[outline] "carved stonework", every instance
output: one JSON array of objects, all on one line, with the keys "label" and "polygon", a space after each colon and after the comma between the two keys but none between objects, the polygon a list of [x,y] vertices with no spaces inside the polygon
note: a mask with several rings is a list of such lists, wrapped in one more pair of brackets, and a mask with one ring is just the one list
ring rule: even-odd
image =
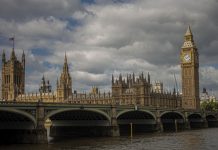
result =
[{"label": "carved stonework", "polygon": [[191,30],[189,26],[184,37],[184,43],[182,47],[181,53],[181,57],[182,85],[182,107],[186,109],[200,109],[199,87],[199,66],[198,51],[194,42],[193,36]]},{"label": "carved stonework", "polygon": [[25,86],[25,54],[23,53],[21,62],[18,60],[15,54],[14,47],[11,52],[11,55],[9,60],[6,60],[6,56],[4,51],[3,50],[2,57],[2,93],[2,99],[9,101],[14,101],[19,94],[23,94],[25,89],[24,84]]}]

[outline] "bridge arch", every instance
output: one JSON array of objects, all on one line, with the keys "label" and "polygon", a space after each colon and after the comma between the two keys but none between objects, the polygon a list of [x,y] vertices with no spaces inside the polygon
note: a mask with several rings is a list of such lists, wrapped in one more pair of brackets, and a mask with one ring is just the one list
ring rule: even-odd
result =
[{"label": "bridge arch", "polygon": [[200,113],[192,112],[194,113],[190,113],[188,116],[188,117],[192,116],[196,116],[200,118],[202,118],[202,114]]},{"label": "bridge arch", "polygon": [[192,113],[188,115],[188,120],[191,121],[193,119],[203,119],[202,115],[199,113]]},{"label": "bridge arch", "polygon": [[46,115],[45,120],[49,118],[50,118],[50,117],[63,112],[76,111],[88,111],[92,112],[97,113],[107,118],[108,121],[111,121],[111,119],[109,115],[103,111],[95,109],[86,108],[82,109],[78,108],[63,108],[65,109],[61,109],[55,110]]},{"label": "bridge arch", "polygon": [[156,120],[156,116],[151,112],[147,110],[126,110],[119,112],[116,117],[117,118],[126,113],[131,112],[139,111],[140,112],[144,112],[150,115]]},{"label": "bridge arch", "polygon": [[187,118],[188,118],[189,124],[191,129],[202,128],[204,127],[204,121],[202,115],[199,113],[192,113],[190,114],[189,114]]},{"label": "bridge arch", "polygon": [[35,129],[37,125],[37,123],[36,118],[30,114],[24,111],[12,108],[0,108],[0,114],[4,112],[9,112],[6,114],[11,113],[11,115],[15,114],[13,115],[18,115],[32,122]]},{"label": "bridge arch", "polygon": [[145,110],[124,110],[126,111],[121,111],[121,112],[117,114],[117,123],[119,127],[121,136],[122,135],[125,135],[129,133],[130,131],[130,124],[132,124],[133,132],[137,134],[138,133],[140,134],[146,132],[151,132],[155,130],[156,128],[156,117],[152,112]]},{"label": "bridge arch", "polygon": [[207,124],[208,122],[208,127],[218,127],[218,120],[216,116],[212,114],[210,114],[206,116]]},{"label": "bridge arch", "polygon": [[109,115],[105,112],[101,110],[95,109],[85,108],[79,109],[81,108],[65,108],[63,109],[55,110],[49,113],[45,118],[46,119],[50,119],[52,123],[52,125],[50,128],[50,136],[54,137],[65,136],[107,136],[111,133],[109,132],[111,124],[111,119]]},{"label": "bridge arch", "polygon": [[166,114],[172,113],[180,115],[182,118],[182,119],[186,119],[185,118],[184,114],[178,111],[165,111],[161,113],[160,116],[161,117]]},{"label": "bridge arch", "polygon": [[211,118],[218,120],[216,116],[212,114],[208,114],[210,115],[206,115],[206,119],[213,119]]},{"label": "bridge arch", "polygon": [[160,116],[160,117],[163,129],[163,131],[171,131],[184,130],[185,126],[185,119],[184,115],[180,112],[176,111],[167,111],[163,112]]},{"label": "bridge arch", "polygon": [[[13,108],[3,107],[1,107],[0,110],[0,143],[13,143],[28,142],[32,141],[31,131],[32,131],[36,128],[37,124],[37,122],[34,116],[25,111]],[[25,136],[28,136],[28,138],[25,138]]]}]

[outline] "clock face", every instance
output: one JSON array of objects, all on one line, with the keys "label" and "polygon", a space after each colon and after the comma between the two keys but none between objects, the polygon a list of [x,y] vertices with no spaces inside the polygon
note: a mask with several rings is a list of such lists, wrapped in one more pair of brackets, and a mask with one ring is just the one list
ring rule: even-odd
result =
[{"label": "clock face", "polygon": [[190,62],[191,60],[191,58],[190,54],[185,54],[183,60],[184,58],[184,62]]}]

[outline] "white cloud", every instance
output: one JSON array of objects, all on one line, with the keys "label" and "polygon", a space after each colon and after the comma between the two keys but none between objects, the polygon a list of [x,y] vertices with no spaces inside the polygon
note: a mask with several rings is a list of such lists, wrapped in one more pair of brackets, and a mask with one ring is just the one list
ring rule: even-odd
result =
[{"label": "white cloud", "polygon": [[60,38],[59,36],[63,35],[64,31],[65,32],[67,24],[67,22],[63,21],[61,21],[53,17],[49,17],[47,18],[40,18],[29,21],[25,23],[21,23],[17,25],[18,34],[20,33],[21,35],[26,36],[31,36],[32,38],[36,37],[41,38],[47,38],[45,39],[54,38]]},{"label": "white cloud", "polygon": [[[121,73],[125,74],[134,72],[137,74],[150,72],[152,80],[158,80],[163,81],[168,88],[173,88],[175,84],[173,75],[175,72],[178,83],[181,86],[179,59],[180,50],[183,42],[183,36],[188,25],[192,26],[195,41],[199,50],[200,58],[200,78],[201,88],[205,85],[216,90],[217,79],[216,74],[217,72],[218,20],[216,16],[218,4],[215,0],[208,1],[200,0],[198,2],[185,0],[183,1],[168,0],[148,1],[141,0],[122,2],[97,1],[92,5],[87,4],[83,5],[80,1],[65,0],[61,1],[56,0],[36,1],[30,1],[22,0],[26,5],[25,7],[16,5],[17,1],[2,0],[0,4],[6,4],[7,10],[0,5],[0,34],[7,37],[16,34],[16,48],[25,50],[27,58],[27,85],[32,90],[37,87],[41,79],[43,73],[47,74],[54,86],[56,81],[56,75],[60,73],[64,58],[64,52],[67,52],[70,69],[73,80],[73,88],[87,90],[92,85],[97,85],[105,89],[109,89],[110,85],[111,73],[117,75]],[[47,55],[34,55],[32,49],[43,49]],[[211,75],[202,74],[202,70],[212,70]],[[8,42],[2,42],[2,47],[9,47]],[[42,6],[37,10],[37,6]]]},{"label": "white cloud", "polygon": [[31,0],[18,0],[20,1],[14,0],[1,0],[0,11],[0,17],[7,20],[15,20],[18,22],[22,22],[22,21],[34,18],[54,16],[64,18],[71,16],[74,12],[79,11],[85,11],[81,4],[80,0]]}]

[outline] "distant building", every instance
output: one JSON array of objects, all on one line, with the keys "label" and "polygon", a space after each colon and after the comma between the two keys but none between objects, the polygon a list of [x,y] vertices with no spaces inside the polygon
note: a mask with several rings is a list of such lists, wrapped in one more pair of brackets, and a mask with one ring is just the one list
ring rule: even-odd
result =
[{"label": "distant building", "polygon": [[157,93],[163,93],[163,82],[157,81],[156,80],[153,86],[153,91]]},{"label": "distant building", "polygon": [[6,100],[15,100],[19,94],[24,94],[25,88],[25,56],[24,51],[22,55],[21,61],[18,60],[16,56],[13,48],[11,52],[11,55],[9,60],[6,60],[6,58],[4,50],[3,49],[2,58],[2,98]]},{"label": "distant building", "polygon": [[142,72],[138,77],[133,74],[129,74],[124,79],[121,73],[117,79],[112,74],[111,92],[106,92],[100,93],[100,91],[97,87],[93,87],[90,93],[80,93],[77,91],[73,92],[72,83],[72,79],[69,71],[66,53],[65,56],[62,73],[56,82],[56,90],[52,91],[50,82],[43,77],[38,92],[32,93],[25,93],[25,54],[23,53],[20,62],[17,58],[14,51],[14,48],[12,49],[10,59],[6,61],[6,57],[3,50],[2,57],[2,98],[7,101],[15,101],[36,102],[40,101],[48,103],[54,102],[61,103],[66,102],[71,103],[94,104],[136,105],[155,107],[156,108],[160,107],[175,108],[198,109],[200,105],[199,94],[199,78],[198,71],[199,67],[198,52],[194,42],[192,33],[189,26],[184,37],[184,43],[181,50],[181,58],[182,80],[182,95],[178,94],[175,89],[172,92],[164,91],[162,82],[156,82],[152,85],[149,72],[146,76]]},{"label": "distant building", "polygon": [[90,94],[96,95],[100,93],[99,89],[97,88],[99,87],[93,86],[90,92]]},{"label": "distant building", "polygon": [[201,94],[200,95],[201,104],[203,102],[216,102],[216,98],[213,94],[211,91],[211,93],[207,92],[206,88],[203,88],[203,90]]},{"label": "distant building", "polygon": [[200,109],[199,87],[199,57],[198,52],[193,36],[190,26],[189,26],[184,36],[184,42],[182,46],[180,55],[181,59],[181,67],[182,87],[182,107],[188,109]]},{"label": "distant building", "polygon": [[45,79],[44,74],[41,81],[40,89],[39,87],[39,93],[50,93],[52,88],[49,81],[48,79],[46,83]]},{"label": "distant building", "polygon": [[125,104],[138,105],[150,106],[157,107],[167,107],[172,108],[181,107],[181,96],[177,95],[175,91],[170,93],[171,92],[165,92],[164,93],[162,84],[157,83],[155,86],[157,86],[157,90],[155,92],[153,89],[154,85],[153,87],[150,80],[150,75],[148,72],[147,77],[142,73],[137,77],[136,78],[134,72],[132,75],[128,74],[126,79],[123,78],[121,74],[120,74],[118,78],[116,80],[112,75],[112,97],[115,101],[116,104],[125,105]]}]

